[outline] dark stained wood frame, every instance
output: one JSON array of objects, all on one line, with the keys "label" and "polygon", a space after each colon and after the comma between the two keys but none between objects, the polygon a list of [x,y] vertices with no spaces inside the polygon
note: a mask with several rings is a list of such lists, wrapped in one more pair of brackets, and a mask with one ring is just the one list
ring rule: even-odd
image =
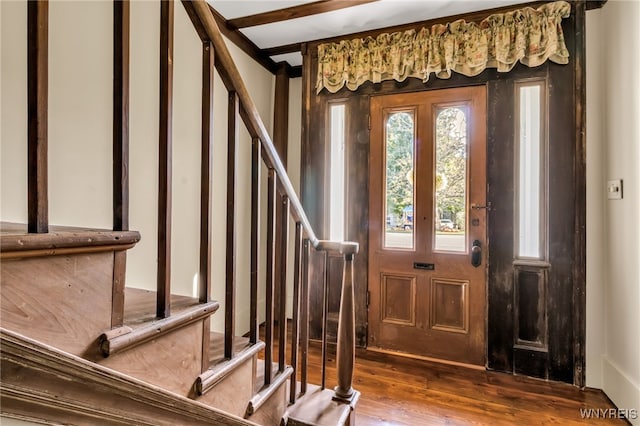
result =
[{"label": "dark stained wood frame", "polygon": [[373,2],[378,0],[320,0],[295,6],[238,18],[227,21],[228,25],[233,28],[237,29],[267,24],[319,14],[350,7]]},{"label": "dark stained wood frame", "polygon": [[280,225],[280,229],[278,233],[280,236],[280,247],[276,246],[279,268],[277,277],[279,290],[278,323],[279,332],[278,336],[283,336],[283,338],[279,338],[278,367],[278,372],[284,372],[286,365],[286,346],[287,326],[286,307],[287,293],[286,289],[287,285],[287,263],[288,251],[289,229],[289,201],[287,196],[283,194],[280,198],[278,221]]},{"label": "dark stained wood frame", "polygon": [[585,366],[586,352],[586,236],[586,94],[586,61],[585,57],[586,47],[586,11],[595,8],[601,8],[608,0],[598,1],[580,1],[575,4],[575,58],[574,95],[575,115],[575,135],[574,180],[576,184],[574,205],[578,207],[575,212],[574,245],[574,263],[573,274],[575,280],[572,303],[574,307],[574,313],[572,326],[574,331],[572,344],[574,349],[573,353],[574,373],[573,381],[576,386],[582,387],[586,386],[586,370]]},{"label": "dark stained wood frame", "polygon": [[230,91],[228,98],[228,121],[227,180],[226,221],[226,274],[225,297],[225,331],[224,356],[227,360],[233,357],[235,330],[236,269],[236,243],[235,220],[235,199],[237,156],[237,149],[239,134],[239,100],[236,92]]},{"label": "dark stained wood frame", "polygon": [[274,116],[273,133],[273,139],[274,145],[284,165],[286,166],[288,155],[288,139],[289,91],[289,77],[287,73],[287,69],[286,64],[280,63],[275,74]]},{"label": "dark stained wood frame", "polygon": [[114,25],[113,38],[113,53],[114,57],[113,64],[113,231],[129,230],[129,183],[128,179],[129,157],[129,89],[130,25],[130,0],[116,0],[113,4]]},{"label": "dark stained wood frame", "polygon": [[310,282],[309,277],[309,266],[311,245],[308,240],[304,240],[301,254],[302,258],[301,285],[300,295],[301,299],[300,316],[300,322],[301,326],[300,333],[300,342],[301,340],[300,355],[301,359],[300,366],[300,392],[304,394],[307,388],[308,376],[309,333],[309,286]]},{"label": "dark stained wood frame", "polygon": [[[276,237],[276,231],[277,179],[277,175],[275,169],[269,168],[268,171],[267,196],[267,224],[266,271],[265,336],[265,365],[268,366],[273,362],[273,344],[274,338],[273,334],[274,320],[274,289],[277,277],[275,269],[275,259],[276,249],[275,245]],[[270,368],[265,368],[264,375],[264,382],[265,386],[270,384],[272,379],[272,372]]]},{"label": "dark stained wood frame", "polygon": [[[113,217],[113,231],[125,231],[129,229],[129,183],[128,179],[129,159],[129,84],[130,4],[129,0],[116,0],[113,4],[113,147],[113,169],[112,173],[113,185],[112,199]],[[126,251],[115,251],[114,255],[111,327],[115,328],[123,325],[124,315],[126,260]]]},{"label": "dark stained wood frame", "polygon": [[172,175],[172,131],[173,77],[173,43],[174,21],[174,0],[161,0],[160,27],[160,101],[159,124],[159,182],[158,205],[158,260],[157,283],[157,304],[156,315],[160,318],[167,318],[170,314],[171,251],[171,209],[172,193],[171,189]]},{"label": "dark stained wood frame", "polygon": [[[209,6],[202,1],[193,1],[192,5],[208,37],[216,48],[216,68],[226,89],[237,91],[241,103],[240,114],[251,137],[256,137],[261,140],[264,163],[278,174],[277,185],[279,191],[289,197],[292,215],[294,220],[302,222],[307,237],[316,248],[320,249],[320,243],[298,198],[291,182],[273,144],[272,139],[267,131],[263,121],[260,117],[256,107],[227,48],[222,35],[218,30],[217,23]],[[332,249],[340,249],[339,244]]]},{"label": "dark stained wood frame", "polygon": [[[267,188],[268,195],[267,204],[267,227],[266,294],[265,365],[270,366],[273,358],[274,290],[277,281],[282,282],[275,270],[275,258],[278,253],[275,246],[276,229],[275,224],[278,219],[276,211],[279,197],[289,206],[284,211],[289,211],[295,222],[303,227],[307,239],[318,252],[338,253],[344,256],[353,256],[359,251],[359,244],[351,242],[319,240],[316,235],[288,176],[285,168],[232,58],[223,39],[209,5],[203,0],[195,1],[186,8],[192,7],[192,13],[188,12],[191,19],[197,19],[201,22],[195,26],[199,36],[202,29],[216,48],[216,67],[227,90],[236,94],[239,102],[239,114],[255,144],[259,140],[261,147],[253,148],[259,150],[268,169]],[[273,385],[288,379],[293,371],[289,366],[274,377],[270,368],[264,368],[264,389],[251,402],[247,409],[248,413],[267,398],[274,389]],[[353,314],[353,301],[351,297],[344,308],[347,313]],[[353,360],[341,363],[340,369],[353,369]],[[282,333],[286,332],[284,318],[280,321]],[[284,288],[280,296],[286,301]],[[340,329],[349,334],[348,326]],[[288,236],[284,236],[283,241],[288,240]],[[341,306],[341,316],[345,315]],[[287,271],[283,266],[282,271]]]},{"label": "dark stained wood frame", "polygon": [[201,169],[200,224],[199,294],[199,301],[204,304],[210,300],[211,280],[212,227],[211,217],[213,189],[211,183],[213,176],[213,102],[214,60],[214,50],[211,42],[205,40],[202,44],[202,100]]},{"label": "dark stained wood frame", "polygon": [[[403,82],[387,81],[378,84],[366,83],[355,93],[344,89],[335,94],[328,94],[325,90],[316,97],[313,88],[317,63],[316,41],[303,46],[305,70],[303,82],[303,107],[307,112],[303,119],[302,188],[303,201],[313,226],[323,235],[324,199],[322,180],[324,169],[325,131],[322,126],[327,101],[344,98],[352,112],[353,126],[349,126],[347,149],[352,164],[359,164],[349,174],[350,197],[367,197],[368,185],[356,185],[360,175],[368,173],[368,97],[380,94],[430,90],[471,85],[486,84],[488,89],[488,200],[493,205],[489,215],[489,237],[491,241],[489,269],[488,368],[531,375],[584,386],[585,237],[584,88],[584,2],[574,2],[571,16],[562,21],[566,42],[571,55],[569,65],[559,65],[548,62],[534,69],[519,64],[507,75],[490,69],[473,78],[454,74],[449,80],[431,79],[425,84],[416,79],[408,79]],[[513,222],[513,138],[513,81],[532,77],[547,79],[550,93],[549,117],[566,117],[550,126],[549,155],[556,162],[549,165],[550,205],[555,213],[551,216],[549,225],[550,269],[548,279],[546,311],[555,313],[549,317],[548,353],[514,348],[513,237],[504,223]],[[348,239],[360,242],[363,250],[355,261],[356,276],[362,277],[367,271],[367,242],[362,230],[366,230],[366,208],[352,207],[363,205],[352,198],[350,202]],[[362,346],[366,340],[366,316],[367,284],[360,279],[356,283],[356,343]],[[319,338],[322,320],[316,315],[311,322],[313,338]],[[474,18],[475,14],[464,16],[469,21],[497,11],[486,11]],[[320,293],[311,298],[312,306],[321,304]],[[311,288],[321,288],[320,277],[316,275]],[[319,272],[323,268],[316,259],[310,267]],[[448,23],[455,17],[438,20]]]},{"label": "dark stained wood frame", "polygon": [[[300,336],[300,308],[301,302],[300,298],[301,294],[300,287],[302,282],[301,275],[302,271],[301,262],[303,258],[302,250],[304,245],[302,226],[298,221],[295,226],[294,251],[293,299],[291,333],[291,365],[297,373],[298,370],[298,364],[300,349],[299,350]],[[297,379],[296,375],[292,375],[291,382],[289,385],[289,401],[291,404],[295,403],[297,392]]]},{"label": "dark stained wood frame", "polygon": [[47,161],[48,147],[48,12],[49,8],[48,1],[29,1],[27,7],[27,61],[28,131],[28,232],[33,233],[48,233],[48,165]]},{"label": "dark stained wood frame", "polygon": [[253,59],[259,64],[272,73],[275,74],[277,70],[277,65],[271,58],[260,50],[255,44],[239,31],[236,30],[229,25],[227,20],[210,6],[209,7],[217,23],[221,33],[224,35],[238,47]]},{"label": "dark stained wood frame", "polygon": [[261,146],[259,138],[253,138],[251,159],[252,163],[251,170],[252,170],[251,203],[251,233],[250,288],[250,324],[249,339],[251,344],[257,343],[259,339],[258,309],[258,291],[260,275],[260,237],[261,233],[260,224],[260,215],[261,201],[260,197],[261,165],[262,160],[261,153]]}]

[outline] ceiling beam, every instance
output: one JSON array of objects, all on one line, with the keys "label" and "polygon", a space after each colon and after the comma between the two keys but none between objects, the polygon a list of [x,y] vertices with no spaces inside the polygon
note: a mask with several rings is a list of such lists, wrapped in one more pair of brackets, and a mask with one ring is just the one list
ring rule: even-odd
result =
[{"label": "ceiling beam", "polygon": [[242,33],[231,26],[227,20],[211,6],[209,7],[219,27],[221,33],[257,62],[272,73],[275,74],[277,67],[276,63],[267,55],[262,52],[257,46]]},{"label": "ceiling beam", "polygon": [[243,17],[229,20],[227,22],[230,27],[237,29],[267,24],[319,14],[350,7],[373,2],[379,0],[322,0],[301,5]]},{"label": "ceiling beam", "polygon": [[291,53],[300,52],[302,43],[298,42],[292,44],[263,49],[262,52],[268,56],[272,56]]}]

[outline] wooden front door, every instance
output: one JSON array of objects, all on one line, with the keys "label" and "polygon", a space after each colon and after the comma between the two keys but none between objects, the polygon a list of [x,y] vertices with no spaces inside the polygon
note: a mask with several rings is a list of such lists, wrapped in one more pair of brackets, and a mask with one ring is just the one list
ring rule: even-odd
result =
[{"label": "wooden front door", "polygon": [[369,278],[368,345],[370,349],[405,353],[414,356],[478,365],[486,364],[486,256],[487,251],[486,226],[486,86],[477,86],[372,97],[370,105],[370,199],[369,222]]}]

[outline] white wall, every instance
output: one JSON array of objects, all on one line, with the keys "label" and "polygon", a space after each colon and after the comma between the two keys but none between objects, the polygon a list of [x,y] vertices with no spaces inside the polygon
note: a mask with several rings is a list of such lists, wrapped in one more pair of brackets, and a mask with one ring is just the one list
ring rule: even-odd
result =
[{"label": "white wall", "polygon": [[[112,1],[57,1],[50,2],[49,67],[49,192],[51,224],[111,228],[112,54]],[[156,285],[158,154],[159,2],[131,1],[130,196],[130,229],[141,231],[142,241],[128,253],[127,286],[154,289]],[[200,137],[201,43],[181,3],[177,2],[175,8],[173,133],[173,182],[172,287],[174,293],[192,295],[198,266]],[[0,220],[26,223],[27,215],[26,137],[27,133],[26,74],[26,1],[10,2],[2,1],[0,5],[2,9],[2,58],[1,171]],[[224,298],[227,138],[227,92],[217,73],[214,84],[214,147],[213,254],[213,298],[223,302]],[[237,226],[237,333],[248,332],[249,306],[248,300],[250,225],[250,139],[242,123],[238,150],[238,182],[235,207]],[[231,43],[227,44],[267,129],[272,129],[274,77]],[[223,316],[214,314],[213,329],[222,330]]]},{"label": "white wall", "polygon": [[586,328],[587,332],[586,343],[586,385],[595,388],[602,388],[602,357],[605,352],[604,329],[604,282],[606,278],[606,243],[605,224],[606,198],[605,187],[606,178],[604,157],[605,153],[603,119],[603,66],[601,10],[596,8],[586,14],[586,96],[587,100],[586,117],[586,137],[587,141],[586,166],[587,209],[586,214],[587,227],[586,252],[587,261],[586,268]]},{"label": "white wall", "polygon": [[[638,75],[640,61],[635,52],[640,51],[640,30],[637,24],[640,17],[640,2],[632,1],[609,0],[601,11],[589,12],[587,33],[590,41],[597,46],[590,46],[588,53],[600,60],[590,60],[586,73],[593,73],[588,79],[587,108],[596,111],[588,116],[595,121],[587,128],[594,133],[589,136],[588,155],[601,156],[589,161],[593,168],[589,173],[590,178],[601,181],[598,186],[589,188],[589,206],[597,206],[593,219],[588,224],[587,238],[593,235],[594,242],[601,242],[599,251],[591,242],[587,262],[597,264],[596,269],[587,269],[591,274],[587,286],[588,309],[587,326],[588,337],[587,384],[601,387],[618,408],[640,410],[640,249],[637,244],[640,239],[640,167],[640,82]],[[624,198],[620,200],[606,200],[606,179],[623,179]],[[598,223],[604,222],[603,232],[598,232]],[[631,419],[633,424],[640,424],[640,418]],[[603,344],[599,351],[595,344]]]},{"label": "white wall", "polygon": [[[51,2],[49,9],[49,157],[49,223],[96,227],[111,227],[111,164],[111,60],[112,42],[110,32],[111,5],[107,2]],[[2,220],[26,222],[27,212],[27,184],[26,161],[27,156],[26,49],[26,2],[2,2],[2,89]],[[78,14],[86,19],[69,21],[69,17]]]},{"label": "white wall", "polygon": [[25,222],[27,217],[27,178],[25,166],[27,161],[27,101],[26,97],[27,85],[27,62],[26,49],[27,31],[25,23],[27,18],[26,3],[10,2],[1,2],[0,49],[1,60],[0,81],[1,105],[0,114],[0,218],[6,221]]}]

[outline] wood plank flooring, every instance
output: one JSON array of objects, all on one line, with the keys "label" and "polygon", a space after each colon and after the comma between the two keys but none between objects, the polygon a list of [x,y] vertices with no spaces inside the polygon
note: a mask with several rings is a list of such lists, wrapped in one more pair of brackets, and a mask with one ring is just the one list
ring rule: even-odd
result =
[{"label": "wood plank flooring", "polygon": [[[572,386],[501,373],[476,370],[378,353],[360,349],[357,351],[353,386],[362,394],[356,410],[356,426],[396,425],[401,426],[432,425],[542,425],[628,424],[627,420],[594,419],[588,420],[581,417],[580,409],[607,409],[615,407],[600,390],[581,390]],[[311,383],[320,383],[321,354],[319,345],[313,343],[310,348],[309,367],[309,378]],[[329,349],[327,377],[327,388],[335,385],[335,351]]]},{"label": "wood plank flooring", "polygon": [[[362,393],[356,411],[356,426],[480,425],[593,425],[630,424],[622,419],[583,419],[580,411],[616,408],[601,391],[591,389],[581,390],[569,385],[501,373],[470,369],[358,349],[356,353],[356,360],[353,387]],[[321,348],[317,342],[311,342],[309,350],[308,379],[311,384],[321,384]],[[327,387],[332,389],[336,385],[335,348],[330,346],[328,352]],[[212,336],[212,359],[220,348],[215,332]],[[193,303],[189,298],[176,298],[176,307]],[[277,359],[277,326],[274,331],[275,337],[273,359]],[[130,298],[131,311],[142,314]],[[290,331],[286,359],[290,362]],[[237,343],[244,343],[245,339],[238,338]]]}]

